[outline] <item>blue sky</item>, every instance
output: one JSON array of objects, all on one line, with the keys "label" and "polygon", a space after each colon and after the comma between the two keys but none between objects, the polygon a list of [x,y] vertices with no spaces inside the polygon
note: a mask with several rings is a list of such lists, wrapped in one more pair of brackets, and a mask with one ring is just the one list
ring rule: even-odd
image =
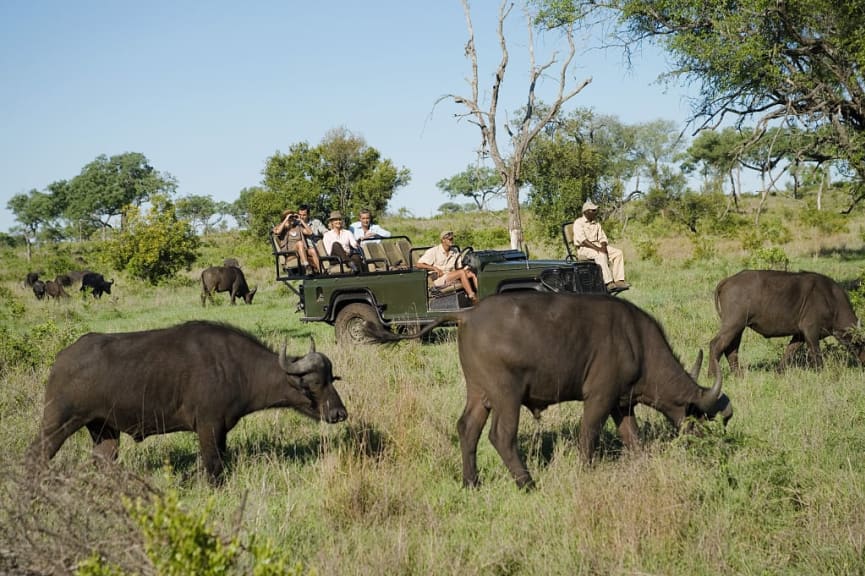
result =
[{"label": "blue sky", "polygon": [[[469,95],[469,64],[464,55],[466,24],[459,0],[350,2],[226,1],[156,0],[146,3],[100,0],[4,0],[0,5],[0,228],[6,232],[15,222],[5,206],[11,196],[73,177],[98,156],[141,151],[156,169],[178,178],[178,195],[209,195],[218,200],[234,201],[242,188],[259,184],[266,158],[300,141],[318,144],[327,131],[342,125],[398,165],[411,170],[412,182],[393,197],[389,209],[405,207],[418,216],[432,216],[448,198],[434,184],[473,163],[480,140],[478,128],[453,117],[464,109],[438,99],[448,92]],[[620,52],[580,52],[571,71],[572,86],[590,76],[593,82],[569,103],[568,110],[584,106],[634,124],[661,118],[683,123],[689,112],[681,90],[666,91],[654,81],[665,70],[663,58],[656,50],[638,54],[631,70],[624,65]],[[510,63],[500,108],[515,110],[523,103],[527,87],[527,40],[524,16],[516,8],[508,20]],[[500,56],[495,33],[497,1],[476,1],[472,13],[480,61],[481,89],[486,93]],[[545,62],[551,49],[566,48],[552,37],[539,39],[536,60]],[[552,81],[538,90],[541,98],[555,87]]]}]

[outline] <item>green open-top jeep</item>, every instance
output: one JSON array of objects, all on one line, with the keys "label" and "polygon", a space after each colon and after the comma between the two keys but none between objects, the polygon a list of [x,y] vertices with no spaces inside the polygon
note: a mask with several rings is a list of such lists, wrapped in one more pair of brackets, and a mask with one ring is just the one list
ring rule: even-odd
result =
[{"label": "green open-top jeep", "polygon": [[[429,246],[415,247],[406,235],[361,242],[365,270],[357,274],[320,252],[324,274],[305,276],[296,252],[281,250],[275,238],[273,244],[277,280],[285,283],[299,298],[298,311],[303,314],[303,321],[322,321],[334,326],[337,341],[341,343],[361,343],[366,341],[363,326],[365,320],[389,327],[415,329],[434,321],[442,315],[473,306],[464,291],[457,286],[441,290],[434,288],[426,270],[415,268],[415,263]],[[583,293],[606,293],[599,267],[592,261],[576,261],[571,257],[565,260],[530,260],[525,252],[517,250],[477,250],[467,247],[461,251],[458,265],[470,267],[477,275],[477,298],[508,291],[524,290]]]}]

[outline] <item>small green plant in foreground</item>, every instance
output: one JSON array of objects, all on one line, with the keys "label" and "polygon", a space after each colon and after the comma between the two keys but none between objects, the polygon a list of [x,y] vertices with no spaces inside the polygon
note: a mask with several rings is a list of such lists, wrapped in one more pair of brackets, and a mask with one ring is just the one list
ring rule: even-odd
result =
[{"label": "small green plant in foreground", "polygon": [[[126,502],[126,507],[140,529],[146,553],[157,573],[163,576],[184,576],[192,574],[200,576],[215,576],[237,574],[250,574],[254,576],[298,575],[312,574],[299,563],[292,564],[285,553],[276,549],[271,542],[253,537],[245,545],[238,536],[226,539],[216,533],[209,520],[214,503],[212,498],[200,513],[187,512],[181,505],[178,490],[170,489],[164,495],[158,496],[151,501],[138,500]],[[96,553],[79,563],[75,573],[79,576],[128,576],[123,570],[108,563]]]}]

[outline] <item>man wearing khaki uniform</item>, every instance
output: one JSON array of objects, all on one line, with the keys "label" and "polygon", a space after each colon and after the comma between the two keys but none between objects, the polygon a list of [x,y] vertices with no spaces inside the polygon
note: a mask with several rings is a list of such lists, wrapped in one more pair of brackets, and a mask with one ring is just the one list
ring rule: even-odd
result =
[{"label": "man wearing khaki uniform", "polygon": [[583,215],[575,220],[573,226],[573,242],[577,249],[577,258],[583,260],[592,260],[600,266],[607,290],[612,293],[627,290],[630,286],[625,280],[623,254],[621,250],[608,245],[608,240],[606,235],[597,219],[597,206],[591,200],[587,200],[582,207]]}]

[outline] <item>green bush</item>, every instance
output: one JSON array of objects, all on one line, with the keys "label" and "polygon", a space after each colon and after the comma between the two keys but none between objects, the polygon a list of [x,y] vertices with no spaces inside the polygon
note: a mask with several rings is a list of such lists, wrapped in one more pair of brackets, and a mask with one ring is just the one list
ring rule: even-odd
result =
[{"label": "green bush", "polygon": [[173,276],[181,269],[189,270],[196,259],[196,252],[201,244],[190,223],[177,219],[173,203],[167,197],[157,197],[152,199],[153,207],[149,214],[141,215],[137,207],[130,206],[125,213],[127,224],[119,235],[113,241],[105,243],[105,250],[117,270],[126,270],[135,277],[146,280],[152,284],[157,284]]},{"label": "green bush", "polygon": [[805,209],[799,211],[798,214],[799,221],[804,225],[815,229],[822,234],[837,234],[847,231],[847,218],[842,214],[837,212],[826,210],[817,210],[815,205],[810,201]]},{"label": "green bush", "polygon": [[753,250],[749,256],[745,259],[744,265],[746,268],[759,269],[768,269],[785,270],[789,267],[790,261],[784,250],[776,246],[777,247],[760,248]]},{"label": "green bush", "polygon": [[[252,537],[246,545],[240,537],[224,538],[213,529],[209,518],[216,501],[212,497],[203,509],[197,512],[186,511],[181,504],[177,490],[172,489],[147,501],[141,499],[126,503],[127,509],[141,532],[147,556],[159,576],[222,576],[248,574],[255,576],[297,576],[312,573],[299,563],[291,563],[286,552],[278,549],[269,541]],[[95,553],[78,564],[75,573],[79,576],[127,576],[123,570],[111,564]]]}]

